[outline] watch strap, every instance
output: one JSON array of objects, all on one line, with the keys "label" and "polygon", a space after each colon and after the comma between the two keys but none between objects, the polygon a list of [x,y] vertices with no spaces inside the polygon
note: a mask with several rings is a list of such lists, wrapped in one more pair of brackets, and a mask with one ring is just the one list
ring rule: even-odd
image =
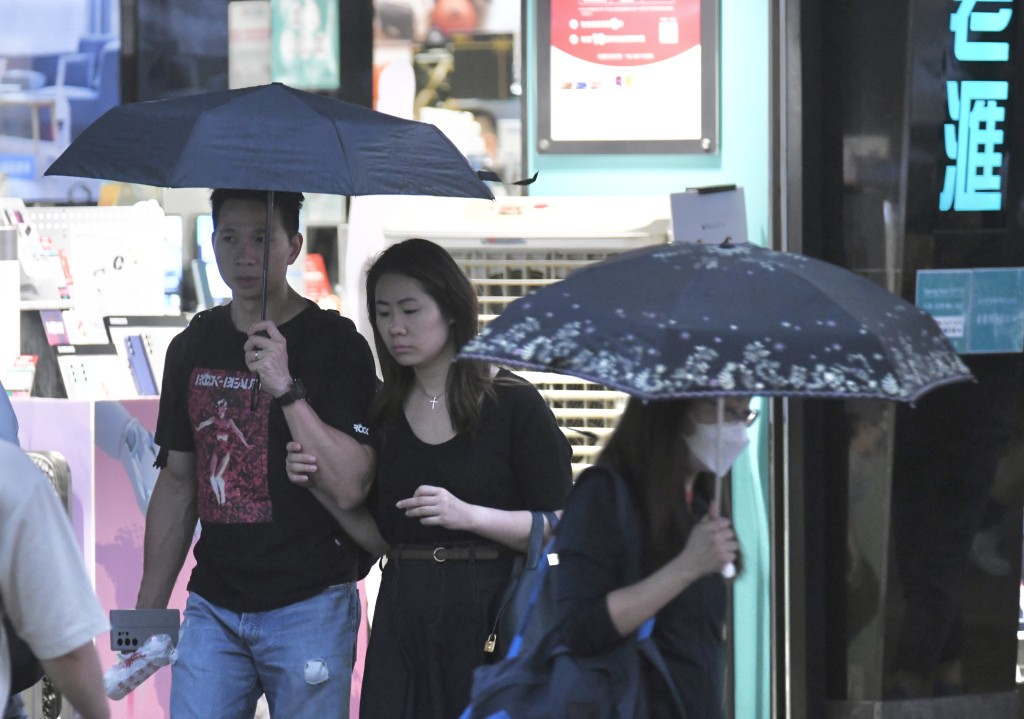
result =
[{"label": "watch strap", "polygon": [[287,406],[299,400],[306,398],[307,394],[306,389],[300,379],[294,379],[289,389],[283,394],[274,398],[274,402],[281,407]]}]

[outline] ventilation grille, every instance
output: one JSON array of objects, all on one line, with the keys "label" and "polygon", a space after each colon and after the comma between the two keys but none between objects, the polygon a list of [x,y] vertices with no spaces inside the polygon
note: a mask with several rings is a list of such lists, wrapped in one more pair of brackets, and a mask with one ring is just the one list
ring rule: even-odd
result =
[{"label": "ventilation grille", "polygon": [[530,251],[525,248],[521,251],[449,250],[477,289],[480,305],[480,317],[482,326],[501,313],[508,304],[538,288],[564,278],[575,269],[602,260],[615,254],[606,250],[571,252],[549,250],[545,251]]}]

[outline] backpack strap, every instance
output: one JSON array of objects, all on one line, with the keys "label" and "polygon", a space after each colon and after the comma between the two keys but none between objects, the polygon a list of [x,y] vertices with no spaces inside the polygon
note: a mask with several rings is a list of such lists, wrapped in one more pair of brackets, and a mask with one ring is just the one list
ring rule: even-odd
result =
[{"label": "backpack strap", "polygon": [[[218,306],[201,311],[194,315],[184,330],[178,336],[183,342],[182,351],[183,355],[187,357],[192,356],[193,348],[200,345],[206,341],[213,329],[212,314],[225,306]],[[168,459],[168,450],[161,446],[153,465],[156,469],[166,467]]]},{"label": "backpack strap", "polygon": [[554,512],[548,511],[534,511],[532,514],[532,523],[526,562],[526,569],[533,570],[537,568],[541,554],[544,548],[544,520],[546,519],[551,528],[553,533],[558,524],[558,517]]}]

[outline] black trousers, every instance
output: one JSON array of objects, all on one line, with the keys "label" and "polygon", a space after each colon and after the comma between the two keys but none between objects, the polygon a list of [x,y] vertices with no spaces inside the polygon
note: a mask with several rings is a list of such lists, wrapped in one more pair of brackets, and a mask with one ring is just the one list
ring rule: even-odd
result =
[{"label": "black trousers", "polygon": [[496,559],[437,562],[430,560],[389,560],[384,568],[371,628],[360,700],[361,719],[456,719],[468,705],[473,669],[498,658],[484,651],[485,643],[494,623],[499,603],[511,578],[513,555],[507,554]]}]

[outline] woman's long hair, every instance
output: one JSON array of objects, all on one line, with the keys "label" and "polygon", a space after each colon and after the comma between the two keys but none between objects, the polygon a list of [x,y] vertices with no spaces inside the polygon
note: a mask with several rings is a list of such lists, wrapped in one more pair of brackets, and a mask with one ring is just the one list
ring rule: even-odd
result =
[{"label": "woman's long hair", "polygon": [[[692,399],[645,402],[632,397],[598,460],[598,464],[613,467],[627,484],[633,497],[653,553],[653,568],[660,567],[681,551],[698,519],[689,508],[682,477],[697,470],[697,466],[683,437],[684,425]],[[708,502],[712,497],[714,478],[710,473],[699,473],[693,493]]]},{"label": "woman's long hair", "polygon": [[[478,331],[478,300],[473,286],[448,252],[435,243],[415,237],[393,245],[380,254],[366,272],[366,290],[367,310],[383,378],[383,385],[376,395],[371,408],[371,419],[380,426],[386,426],[399,419],[405,397],[413,388],[414,374],[413,368],[401,366],[389,353],[378,328],[376,314],[376,286],[383,274],[403,275],[417,281],[425,292],[436,302],[444,318],[450,322],[450,334],[457,353]],[[446,399],[453,427],[457,433],[473,433],[479,421],[482,396],[494,394],[487,363],[460,361],[452,363],[448,373]]]}]

